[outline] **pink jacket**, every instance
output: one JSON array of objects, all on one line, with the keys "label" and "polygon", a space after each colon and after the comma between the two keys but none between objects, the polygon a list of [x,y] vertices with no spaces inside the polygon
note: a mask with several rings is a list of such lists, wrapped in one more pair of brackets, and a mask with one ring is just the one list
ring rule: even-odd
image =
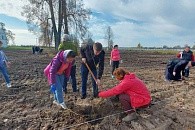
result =
[{"label": "pink jacket", "polygon": [[133,108],[138,108],[142,106],[144,106],[150,104],[151,100],[150,92],[148,90],[145,84],[138,78],[132,73],[128,73],[130,74],[126,74],[123,80],[116,86],[106,91],[103,91],[99,93],[99,97],[103,97],[104,98],[112,96],[121,94],[123,93],[129,95],[130,99],[130,104],[131,104]]},{"label": "pink jacket", "polygon": [[[64,64],[68,64],[68,67],[64,70],[64,74],[67,78],[68,77],[70,76],[71,66],[72,68],[72,63],[66,63],[66,58],[67,57],[64,57],[64,53],[65,53],[67,52],[65,51],[60,51],[52,60],[47,66],[44,70],[44,75],[47,77],[49,85],[51,85],[55,83],[56,81],[55,82],[55,77],[59,70]],[[66,54],[65,55],[66,56]]]},{"label": "pink jacket", "polygon": [[120,59],[120,53],[118,49],[112,49],[111,54],[111,60],[114,61],[120,61],[121,57]]}]

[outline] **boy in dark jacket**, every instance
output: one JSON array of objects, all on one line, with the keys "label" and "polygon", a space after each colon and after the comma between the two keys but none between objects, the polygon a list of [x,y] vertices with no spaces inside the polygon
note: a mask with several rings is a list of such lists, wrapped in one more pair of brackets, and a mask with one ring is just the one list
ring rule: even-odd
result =
[{"label": "boy in dark jacket", "polygon": [[[104,61],[105,53],[103,49],[102,51],[102,44],[97,42],[98,43],[90,44],[85,44],[81,47],[80,52],[82,59],[81,69],[82,85],[82,95],[81,99],[85,99],[87,95],[86,91],[87,89],[87,83],[88,75],[89,71],[86,65],[87,64],[93,73],[97,80],[95,81],[92,77],[93,91],[93,96],[96,97],[97,97],[98,93],[98,89],[97,85],[99,86],[101,84],[100,81],[101,78],[103,73],[104,67]],[[97,64],[98,66],[98,74],[97,71]]]}]

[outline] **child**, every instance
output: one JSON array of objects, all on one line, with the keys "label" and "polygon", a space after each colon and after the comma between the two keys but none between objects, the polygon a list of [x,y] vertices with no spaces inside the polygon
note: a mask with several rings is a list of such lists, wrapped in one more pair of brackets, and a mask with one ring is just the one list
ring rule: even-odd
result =
[{"label": "child", "polygon": [[[0,51],[0,70],[2,73],[5,79],[7,87],[10,88],[11,86],[10,80],[7,70],[7,66],[9,69],[10,62],[8,62],[8,60],[5,54],[1,49]],[[3,44],[1,40],[0,42],[0,49],[2,45]]]},{"label": "child", "polygon": [[98,94],[99,97],[103,97],[103,98],[119,95],[119,99],[124,108],[125,111],[128,111],[128,115],[124,118],[122,120],[127,122],[133,120],[137,118],[135,111],[135,109],[142,107],[146,107],[150,104],[151,100],[150,92],[148,90],[146,86],[140,79],[136,77],[134,73],[132,73],[128,72],[121,68],[117,68],[113,73],[117,80],[121,81],[120,82],[118,85],[106,91],[103,91]]},{"label": "child", "polygon": [[121,59],[119,50],[118,49],[118,45],[114,45],[114,47],[111,52],[110,63],[111,66],[112,64],[112,78],[114,78],[113,73],[115,69],[119,67],[119,63],[120,59]]},{"label": "child", "polygon": [[68,109],[67,108],[64,102],[63,96],[63,92],[64,78],[69,78],[70,74],[71,66],[72,68],[72,63],[75,59],[75,53],[71,50],[67,50],[63,51],[60,51],[53,59],[50,63],[44,70],[45,77],[46,76],[47,76],[49,84],[51,85],[50,91],[54,94],[54,99],[53,103],[59,105],[64,109]]},{"label": "child", "polygon": [[[85,99],[87,96],[87,85],[88,75],[89,71],[86,65],[87,63],[88,65],[95,77],[96,79],[97,77],[96,82],[92,77],[93,93],[93,97],[96,98],[97,98],[98,94],[98,89],[97,85],[100,86],[101,84],[101,78],[103,74],[104,68],[104,63],[105,53],[104,51],[101,43],[97,42],[93,44],[90,44],[90,42],[87,42],[81,47],[80,52],[82,58],[81,71],[81,76],[82,84],[81,82],[82,88],[82,95],[81,99]],[[97,66],[98,64],[98,68]]]}]

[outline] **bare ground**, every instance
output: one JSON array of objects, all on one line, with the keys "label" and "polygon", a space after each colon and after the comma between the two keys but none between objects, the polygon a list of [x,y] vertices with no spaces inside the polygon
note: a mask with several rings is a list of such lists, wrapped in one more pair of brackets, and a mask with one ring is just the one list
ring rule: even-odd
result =
[{"label": "bare ground", "polygon": [[[0,80],[0,130],[13,130],[11,129],[19,130],[36,130],[40,129],[47,130],[57,129],[88,130],[152,130],[195,130],[195,99],[195,75],[195,71],[193,67],[190,71],[190,77],[183,81],[167,83],[164,80],[164,71],[167,60],[174,57],[174,55],[163,55],[157,52],[127,51],[122,52],[122,57],[124,62],[120,66],[125,68],[134,73],[146,83],[151,93],[153,99],[151,107],[144,109],[138,110],[138,120],[127,123],[120,121],[126,115],[120,112],[124,112],[119,102],[112,99],[91,99],[91,84],[90,79],[88,85],[88,95],[87,99],[83,100],[80,99],[80,93],[72,93],[70,83],[68,87],[68,93],[64,97],[69,110],[63,110],[52,104],[52,96],[49,92],[49,87],[46,79],[43,74],[43,69],[51,60],[52,56],[47,54],[39,55],[33,55],[28,51],[7,51],[6,53],[12,61],[12,66],[9,70],[13,88],[7,89],[1,75]],[[109,62],[109,53],[106,57],[105,69],[103,77],[103,87],[99,90],[104,90],[112,87],[118,82],[111,78]],[[77,64],[77,84],[79,88],[81,85],[81,80],[79,71],[80,67],[80,62],[78,57]],[[106,118],[77,126],[74,126],[81,123],[106,116],[116,114],[115,116],[110,116]]]}]

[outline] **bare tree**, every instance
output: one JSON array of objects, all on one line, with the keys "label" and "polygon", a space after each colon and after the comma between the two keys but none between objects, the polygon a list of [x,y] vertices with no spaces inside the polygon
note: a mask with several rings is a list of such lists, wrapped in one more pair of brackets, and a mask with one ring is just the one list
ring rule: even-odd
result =
[{"label": "bare tree", "polygon": [[109,50],[112,49],[113,43],[113,32],[110,26],[108,26],[106,30],[105,36],[105,40],[106,39],[108,44],[108,48]]},{"label": "bare tree", "polygon": [[[89,18],[89,14],[91,13],[89,9],[85,9],[82,0],[29,0],[30,4],[25,6],[24,7],[24,12],[22,13],[27,19],[27,23],[33,27],[34,28],[38,27],[39,28],[43,26],[45,22],[47,26],[48,29],[48,19],[51,19],[52,31],[54,33],[55,47],[57,49],[59,44],[61,40],[61,34],[63,29],[64,31],[63,33],[69,34],[69,32],[70,28],[75,30],[78,35],[82,38],[83,38],[86,33],[87,29],[86,22]],[[47,33],[48,34],[49,33],[45,31],[45,33]],[[39,30],[38,28],[38,32],[40,32]]]}]

